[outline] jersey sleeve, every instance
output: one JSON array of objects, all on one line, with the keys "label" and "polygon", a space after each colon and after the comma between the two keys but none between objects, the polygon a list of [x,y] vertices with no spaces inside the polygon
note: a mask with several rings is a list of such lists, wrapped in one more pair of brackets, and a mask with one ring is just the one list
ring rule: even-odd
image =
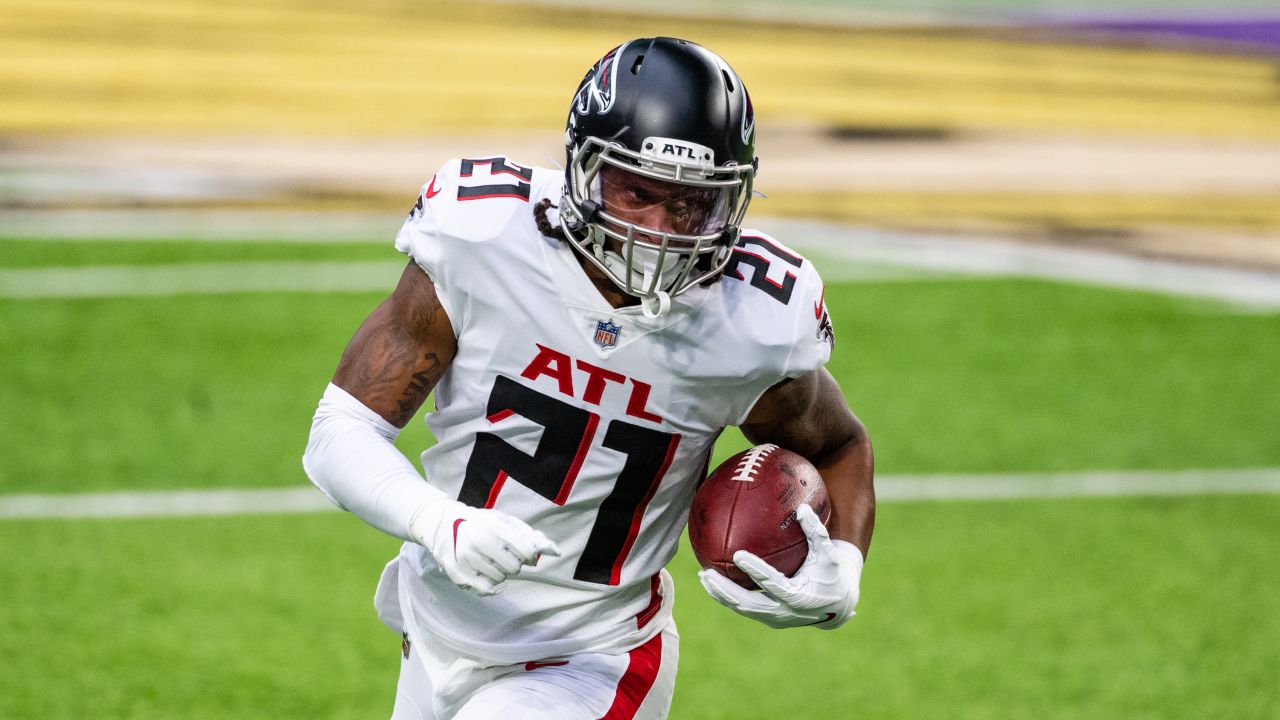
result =
[{"label": "jersey sleeve", "polygon": [[834,329],[825,302],[825,286],[811,262],[806,261],[801,269],[800,278],[796,285],[797,301],[801,304],[795,311],[795,323],[792,330],[792,346],[783,366],[783,376],[787,378],[799,377],[825,365],[829,359],[834,346]]},{"label": "jersey sleeve", "polygon": [[395,246],[398,251],[407,255],[431,278],[441,305],[449,317],[456,336],[461,326],[460,308],[453,297],[461,291],[452,285],[452,277],[446,266],[448,239],[441,236],[441,216],[448,213],[447,204],[438,200],[457,172],[457,161],[450,161],[440,168],[427,184],[421,186],[415,206],[410,211],[395,239]]},{"label": "jersey sleeve", "polygon": [[742,425],[757,401],[767,390],[785,379],[801,377],[823,366],[830,358],[834,342],[834,333],[825,301],[824,283],[811,262],[769,236],[756,231],[744,231],[724,278],[729,295],[734,299],[728,322],[736,327],[740,344],[735,344],[735,354],[752,359],[749,369],[743,368],[743,385],[748,403],[737,408],[733,424]]},{"label": "jersey sleeve", "polygon": [[442,306],[449,317],[456,336],[460,334],[479,295],[483,294],[494,268],[493,241],[502,235],[518,211],[528,209],[532,170],[510,163],[504,156],[475,160],[454,159],[446,162],[420,190],[417,201],[396,236],[395,248],[412,258],[433,281]]}]

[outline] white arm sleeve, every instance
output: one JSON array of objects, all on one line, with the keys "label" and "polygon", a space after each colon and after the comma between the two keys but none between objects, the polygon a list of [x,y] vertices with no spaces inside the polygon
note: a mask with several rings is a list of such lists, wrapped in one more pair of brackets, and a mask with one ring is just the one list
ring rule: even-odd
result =
[{"label": "white arm sleeve", "polygon": [[355,514],[377,529],[401,539],[410,540],[409,528],[416,513],[429,501],[444,498],[444,493],[430,486],[393,443],[400,431],[347,392],[330,382],[317,407],[303,459],[303,467],[310,480],[336,505]]}]

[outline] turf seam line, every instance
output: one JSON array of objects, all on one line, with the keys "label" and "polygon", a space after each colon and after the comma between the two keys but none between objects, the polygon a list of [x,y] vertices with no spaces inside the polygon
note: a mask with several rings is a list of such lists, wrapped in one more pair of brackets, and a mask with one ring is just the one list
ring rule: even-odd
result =
[{"label": "turf seam line", "polygon": [[[828,282],[961,277],[979,278],[1020,277],[1224,301],[1236,310],[1270,312],[1280,309],[1280,273],[1130,256],[1096,249],[1047,247],[999,240],[907,233],[815,221],[763,219],[759,224],[801,251],[820,255],[822,272]],[[403,260],[380,261],[276,261],[19,268],[0,268],[0,299],[155,296],[263,292],[389,292],[403,267]]]},{"label": "turf seam line", "polygon": [[0,298],[19,299],[55,298],[158,297],[193,294],[230,294],[264,292],[303,292],[316,293],[389,291],[403,269],[404,262],[400,260],[383,261],[262,261],[68,267],[0,269]]},{"label": "turf seam line", "polygon": [[[878,502],[1027,500],[1051,498],[1095,498],[1265,494],[1280,494],[1280,468],[1160,471],[1097,471],[1065,473],[880,476],[876,481]],[[22,494],[0,495],[0,519],[125,518],[315,513],[337,510],[319,491],[310,486],[281,488],[239,488],[58,494]]]}]

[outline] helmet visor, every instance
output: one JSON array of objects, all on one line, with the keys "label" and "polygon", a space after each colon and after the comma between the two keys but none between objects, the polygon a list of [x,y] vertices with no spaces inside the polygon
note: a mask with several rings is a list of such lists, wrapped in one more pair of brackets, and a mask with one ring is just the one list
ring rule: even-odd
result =
[{"label": "helmet visor", "polygon": [[589,187],[589,196],[598,203],[606,215],[636,226],[638,230],[681,235],[710,235],[722,232],[729,225],[738,187],[692,185],[651,177],[605,162]]}]

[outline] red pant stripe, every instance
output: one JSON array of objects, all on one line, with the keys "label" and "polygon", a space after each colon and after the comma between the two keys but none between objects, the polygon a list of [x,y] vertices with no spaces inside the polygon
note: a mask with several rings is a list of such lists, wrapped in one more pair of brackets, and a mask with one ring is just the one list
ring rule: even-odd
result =
[{"label": "red pant stripe", "polygon": [[612,705],[600,720],[632,720],[655,682],[661,662],[662,650],[662,634],[658,633],[650,640],[628,653],[628,667],[619,682]]}]

